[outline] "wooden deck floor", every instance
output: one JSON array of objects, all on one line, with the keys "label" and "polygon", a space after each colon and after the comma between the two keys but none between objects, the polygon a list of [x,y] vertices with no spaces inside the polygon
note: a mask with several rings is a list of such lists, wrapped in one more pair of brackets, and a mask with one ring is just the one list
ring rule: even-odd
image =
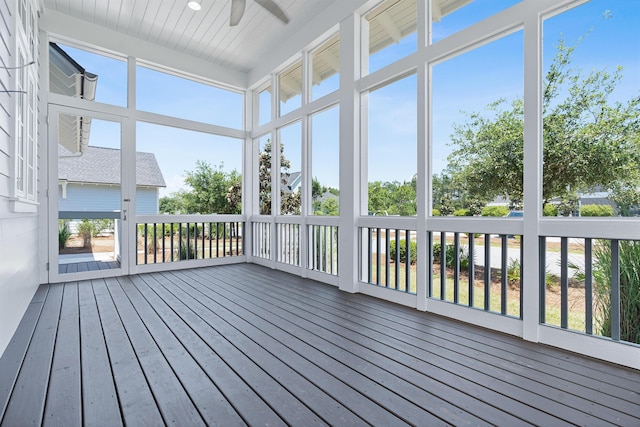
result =
[{"label": "wooden deck floor", "polygon": [[58,270],[59,274],[72,273],[90,271],[102,270],[115,269],[120,268],[120,263],[116,261],[87,261],[85,262],[77,262],[71,263],[59,264]]},{"label": "wooden deck floor", "polygon": [[41,286],[0,363],[0,422],[1,426],[44,425],[74,426],[79,425],[282,425],[484,425],[640,425],[640,372],[610,365],[367,297],[340,292],[332,287],[250,264],[244,264]]}]

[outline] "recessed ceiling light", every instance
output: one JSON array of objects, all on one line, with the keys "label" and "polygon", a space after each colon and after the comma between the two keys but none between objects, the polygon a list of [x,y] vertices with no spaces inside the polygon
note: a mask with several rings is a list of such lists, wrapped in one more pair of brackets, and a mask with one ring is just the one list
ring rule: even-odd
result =
[{"label": "recessed ceiling light", "polygon": [[201,6],[200,1],[192,0],[193,1],[188,1],[188,7],[195,11],[197,11],[201,9]]}]

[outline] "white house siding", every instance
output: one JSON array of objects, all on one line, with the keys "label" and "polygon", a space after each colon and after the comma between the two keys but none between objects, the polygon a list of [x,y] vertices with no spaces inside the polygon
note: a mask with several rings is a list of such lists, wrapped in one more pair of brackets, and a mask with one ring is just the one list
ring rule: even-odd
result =
[{"label": "white house siding", "polygon": [[[62,189],[59,185],[58,190],[59,211],[100,211],[111,212],[120,210],[120,202],[121,198],[120,187],[116,186],[85,184],[77,184],[69,183],[67,186],[66,198],[62,199]],[[142,188],[138,187],[136,193],[137,213],[142,215],[147,214],[158,214],[158,189],[154,188]]]},{"label": "white house siding", "polygon": [[147,215],[158,214],[159,210],[159,190],[156,188],[142,188],[138,187],[136,191],[136,213],[139,215]]},{"label": "white house siding", "polygon": [[[18,94],[0,93],[0,355],[3,353],[33,296],[39,284],[38,249],[39,241],[38,216],[34,213],[15,213],[10,201],[13,193],[13,168],[15,144],[14,133],[14,124],[16,101]],[[6,67],[15,66],[15,28],[17,16],[15,0],[0,0],[0,64]],[[15,82],[13,73],[0,68],[0,90],[13,90]]]}]

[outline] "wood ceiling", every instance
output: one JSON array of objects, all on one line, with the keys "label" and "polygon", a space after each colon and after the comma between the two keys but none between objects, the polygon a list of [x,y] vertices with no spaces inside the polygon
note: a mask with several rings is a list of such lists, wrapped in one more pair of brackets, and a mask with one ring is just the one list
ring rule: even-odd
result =
[{"label": "wood ceiling", "polygon": [[201,0],[202,9],[196,12],[187,7],[187,0],[43,0],[44,11],[53,10],[90,23],[105,27],[111,30],[171,49],[229,68],[245,73],[255,68],[264,54],[294,31],[302,27],[316,15],[331,4],[335,0],[277,0],[278,4],[290,18],[290,23],[285,25],[252,0],[248,0],[244,16],[237,27],[229,27],[231,0]]}]

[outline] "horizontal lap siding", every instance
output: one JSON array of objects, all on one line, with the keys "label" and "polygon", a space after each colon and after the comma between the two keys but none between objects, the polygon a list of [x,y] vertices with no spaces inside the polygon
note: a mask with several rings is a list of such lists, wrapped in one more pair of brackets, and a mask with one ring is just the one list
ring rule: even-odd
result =
[{"label": "horizontal lap siding", "polygon": [[[13,176],[14,128],[13,121],[17,94],[0,94],[0,355],[2,355],[28,306],[38,286],[40,263],[38,255],[39,241],[38,215],[12,212],[10,201],[13,191]],[[7,67],[14,66],[15,33],[14,28],[17,15],[14,1],[0,0],[0,65]],[[14,71],[0,70],[0,90],[15,90]]]}]

